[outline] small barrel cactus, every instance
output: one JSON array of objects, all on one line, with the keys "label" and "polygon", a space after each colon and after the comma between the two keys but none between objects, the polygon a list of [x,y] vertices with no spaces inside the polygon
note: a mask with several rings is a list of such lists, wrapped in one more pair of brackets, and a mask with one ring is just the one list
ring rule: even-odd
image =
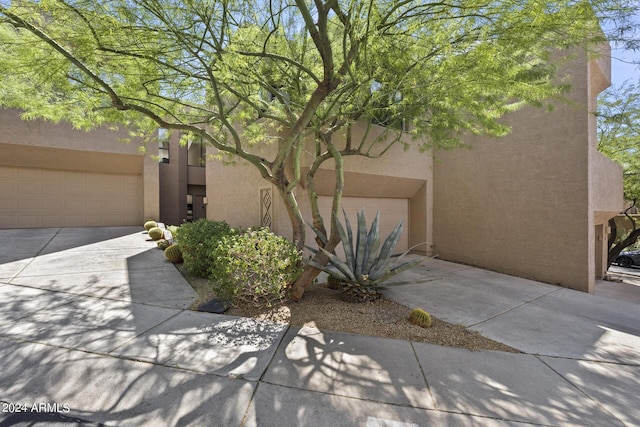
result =
[{"label": "small barrel cactus", "polygon": [[334,275],[329,275],[327,279],[327,286],[331,289],[337,290],[342,288],[342,283],[341,279]]},{"label": "small barrel cactus", "polygon": [[168,240],[164,239],[161,239],[156,242],[158,248],[164,251],[164,250],[168,248],[171,244]]},{"label": "small barrel cactus", "polygon": [[165,249],[164,252],[165,257],[171,262],[174,263],[181,263],[183,260],[182,256],[182,252],[178,244],[172,244]]},{"label": "small barrel cactus", "polygon": [[154,227],[150,229],[149,228],[148,233],[149,237],[153,240],[159,240],[163,238],[164,234],[164,230],[158,227]]},{"label": "small barrel cactus", "polygon": [[157,225],[156,221],[150,220],[149,220],[145,222],[144,225],[145,230],[148,231],[153,228],[156,227],[157,227]]},{"label": "small barrel cactus", "polygon": [[415,308],[410,312],[409,319],[410,322],[422,327],[426,328],[431,326],[431,317],[428,312],[424,310],[419,308]]}]

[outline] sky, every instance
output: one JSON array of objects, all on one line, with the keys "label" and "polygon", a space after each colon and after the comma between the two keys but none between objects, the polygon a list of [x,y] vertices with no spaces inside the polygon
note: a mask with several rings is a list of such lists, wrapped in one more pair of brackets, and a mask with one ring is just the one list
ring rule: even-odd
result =
[{"label": "sky", "polygon": [[640,69],[638,64],[627,63],[631,61],[640,59],[640,52],[630,52],[612,49],[611,69],[612,73],[612,85],[619,86],[627,80],[637,82],[640,75]]},{"label": "sky", "polygon": [[[640,51],[635,52],[631,51],[626,51],[612,44],[611,58],[612,86],[619,86],[626,81],[638,83],[640,75]],[[637,4],[636,12],[627,17],[637,30],[631,32],[632,37],[636,37],[640,36],[640,0],[634,0]],[[605,31],[607,30],[605,24]],[[635,62],[636,64],[630,63]]]}]

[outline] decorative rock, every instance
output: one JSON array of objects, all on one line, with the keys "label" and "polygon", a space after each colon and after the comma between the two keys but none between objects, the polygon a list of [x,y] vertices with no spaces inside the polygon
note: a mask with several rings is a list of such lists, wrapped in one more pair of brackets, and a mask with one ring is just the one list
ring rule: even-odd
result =
[{"label": "decorative rock", "polygon": [[202,304],[198,307],[198,311],[203,312],[216,313],[221,314],[225,312],[228,308],[228,303],[224,301],[220,300],[214,298],[214,299]]}]

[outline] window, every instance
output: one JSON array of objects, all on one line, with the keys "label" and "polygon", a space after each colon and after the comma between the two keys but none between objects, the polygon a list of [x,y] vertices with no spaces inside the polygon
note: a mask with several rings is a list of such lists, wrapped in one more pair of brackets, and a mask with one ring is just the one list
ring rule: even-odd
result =
[{"label": "window", "polygon": [[170,156],[169,143],[169,137],[170,135],[167,129],[159,128],[158,131],[158,151],[159,161],[162,163],[169,163]]},{"label": "window", "polygon": [[188,149],[188,166],[198,166],[202,167],[205,166],[206,158],[206,146],[203,141],[202,137],[194,137],[188,141],[187,145]]},{"label": "window", "polygon": [[193,209],[193,196],[189,194],[186,195],[187,209],[187,216],[186,221],[192,221],[194,220]]}]

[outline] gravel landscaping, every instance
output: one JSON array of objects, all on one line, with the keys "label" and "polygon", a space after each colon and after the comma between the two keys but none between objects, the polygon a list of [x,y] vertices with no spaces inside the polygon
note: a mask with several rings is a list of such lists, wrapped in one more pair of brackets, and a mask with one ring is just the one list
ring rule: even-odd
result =
[{"label": "gravel landscaping", "polygon": [[[306,291],[301,301],[297,303],[286,301],[271,308],[259,308],[248,305],[230,307],[224,314],[229,315],[248,317],[287,323],[296,326],[313,326],[319,329],[408,340],[469,349],[473,351],[486,350],[513,352],[519,352],[508,346],[485,337],[460,325],[451,324],[432,317],[432,327],[423,328],[408,322],[410,309],[404,306],[383,298],[377,301],[368,303],[352,303],[342,300],[340,291],[329,289],[325,283],[319,283],[310,286]],[[180,264],[178,269],[201,297],[190,307],[195,310],[202,304],[215,297],[206,280],[191,277]]]}]

